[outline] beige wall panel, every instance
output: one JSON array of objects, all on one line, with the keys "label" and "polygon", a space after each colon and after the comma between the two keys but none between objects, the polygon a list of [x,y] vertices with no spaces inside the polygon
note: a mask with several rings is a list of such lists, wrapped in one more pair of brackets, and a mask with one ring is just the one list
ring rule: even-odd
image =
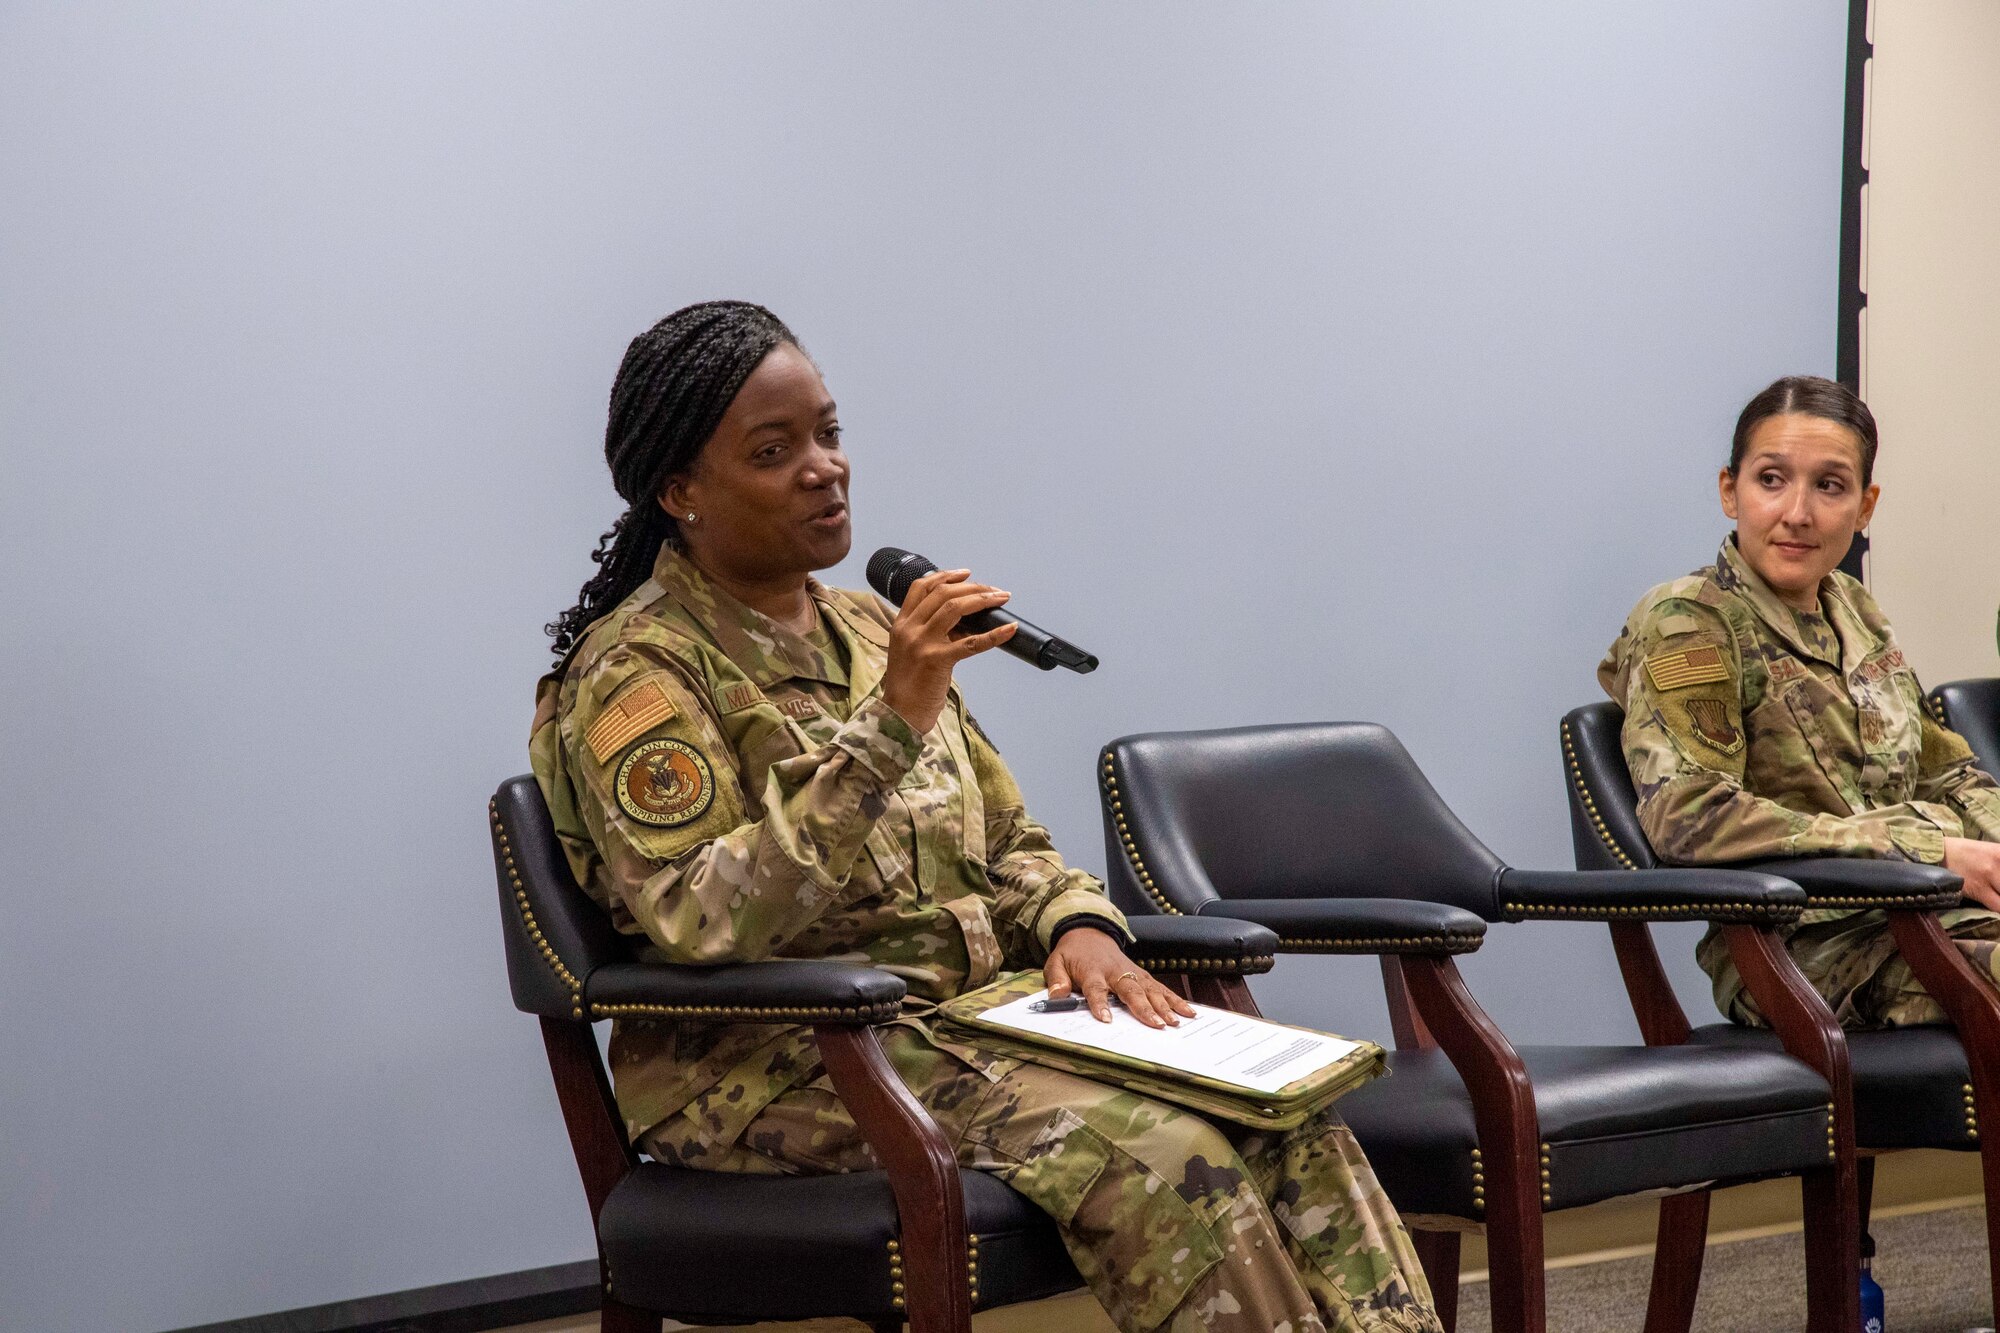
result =
[{"label": "beige wall panel", "polygon": [[1872,532],[1869,581],[1925,682],[2000,674],[1995,638],[1995,610],[2000,607],[2000,3],[1995,0],[1875,0],[1864,263],[1868,296],[1862,389],[1880,424],[1884,442],[1876,476],[1885,492]]}]

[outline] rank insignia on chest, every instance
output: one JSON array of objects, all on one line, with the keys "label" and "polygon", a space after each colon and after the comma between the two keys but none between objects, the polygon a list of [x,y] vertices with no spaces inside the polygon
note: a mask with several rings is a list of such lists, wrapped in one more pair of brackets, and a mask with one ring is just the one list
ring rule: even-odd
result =
[{"label": "rank insignia on chest", "polygon": [[621,760],[614,783],[618,802],[625,814],[639,823],[653,827],[676,827],[697,820],[712,803],[714,782],[709,764],[701,754],[684,742],[661,738],[635,747]]},{"label": "rank insignia on chest", "polygon": [[1720,683],[1731,679],[1720,649],[1710,646],[1702,646],[1674,652],[1657,654],[1646,659],[1645,668],[1656,690],[1667,692],[1701,684]]},{"label": "rank insignia on chest", "polygon": [[1703,742],[1723,754],[1733,754],[1743,747],[1745,737],[1731,719],[1729,707],[1719,699],[1690,699],[1685,702],[1684,707],[1692,730]]}]

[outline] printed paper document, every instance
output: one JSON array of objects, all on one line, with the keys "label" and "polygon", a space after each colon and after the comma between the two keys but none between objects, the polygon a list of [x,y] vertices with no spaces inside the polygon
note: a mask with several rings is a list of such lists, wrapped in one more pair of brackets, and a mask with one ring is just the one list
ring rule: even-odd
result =
[{"label": "printed paper document", "polygon": [[1204,1005],[1195,1005],[1196,1017],[1181,1017],[1180,1027],[1148,1028],[1122,1006],[1112,1006],[1110,1023],[1100,1022],[1083,1007],[1069,1012],[1032,1012],[1031,1005],[1047,997],[1046,989],[984,1012],[985,1022],[1214,1079],[1254,1092],[1274,1093],[1354,1052],[1361,1044],[1331,1035],[1298,1029]]}]

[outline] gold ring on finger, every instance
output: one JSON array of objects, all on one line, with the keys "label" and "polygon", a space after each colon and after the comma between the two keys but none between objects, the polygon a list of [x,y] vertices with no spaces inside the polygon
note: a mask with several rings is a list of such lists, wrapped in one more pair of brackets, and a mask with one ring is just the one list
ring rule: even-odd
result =
[{"label": "gold ring on finger", "polygon": [[1129,977],[1136,980],[1139,979],[1137,971],[1128,970],[1119,974],[1113,981],[1121,981]]}]

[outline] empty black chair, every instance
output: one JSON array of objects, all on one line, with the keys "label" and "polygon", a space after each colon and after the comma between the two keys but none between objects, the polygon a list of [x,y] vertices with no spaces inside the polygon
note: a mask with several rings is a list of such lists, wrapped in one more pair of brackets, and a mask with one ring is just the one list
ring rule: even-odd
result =
[{"label": "empty black chair", "polygon": [[[1755,869],[1789,878],[1805,888],[1810,906],[1885,909],[1906,960],[1956,1025],[1847,1032],[1851,1060],[1856,1141],[1868,1153],[1920,1147],[1981,1152],[1993,1283],[2000,1300],[2000,1139],[1981,1140],[1979,1125],[2000,1123],[2000,996],[1980,979],[1938,926],[1935,911],[1959,904],[1958,878],[1937,866],[1849,858],[1812,858],[1758,863]],[[1649,871],[1659,863],[1638,819],[1636,795],[1620,744],[1623,710],[1607,700],[1574,709],[1561,722],[1561,737],[1576,860],[1580,869]],[[1647,1040],[1722,1049],[1778,1049],[1779,1037],[1771,1031],[1722,1022],[1692,1028],[1670,993]],[[1631,967],[1659,967],[1649,939],[1631,942]],[[1860,1170],[1860,1206],[1865,1229],[1873,1158],[1864,1158]],[[1699,1263],[1699,1241],[1689,1253]],[[1979,1058],[1968,1061],[1968,1043]]]},{"label": "empty black chair", "polygon": [[[1111,890],[1128,913],[1241,917],[1273,928],[1283,951],[1380,955],[1395,1031],[1392,1074],[1338,1104],[1395,1204],[1411,1221],[1447,1327],[1455,1318],[1460,1234],[1425,1222],[1484,1225],[1488,1240],[1495,1330],[1530,1333],[1544,1328],[1542,1213],[1618,1196],[1798,1174],[1807,1184],[1813,1329],[1848,1333],[1859,1324],[1851,1127],[1832,1108],[1845,1100],[1846,1053],[1832,1015],[1782,958],[1753,981],[1794,1037],[1798,1053],[1653,1046],[1513,1047],[1467,992],[1451,958],[1478,947],[1489,922],[1543,918],[1609,921],[1620,931],[1649,920],[1728,920],[1763,957],[1778,953],[1771,927],[1797,919],[1805,894],[1771,875],[1658,871],[1645,876],[1520,871],[1505,866],[1456,819],[1393,735],[1379,725],[1339,723],[1132,736],[1106,746],[1100,768]],[[1693,1293],[1662,1302],[1657,1271],[1654,1333],[1688,1326]],[[1644,984],[1631,987],[1643,1026],[1657,997]]]},{"label": "empty black chair", "polygon": [[[605,1333],[659,1333],[662,1316],[694,1323],[739,1323],[841,1315],[912,1333],[968,1333],[971,1311],[1057,1294],[1081,1283],[1047,1215],[994,1177],[959,1168],[935,1124],[894,1074],[871,1029],[897,1015],[905,988],[901,978],[867,966],[823,961],[774,961],[702,968],[635,962],[632,944],[574,882],[535,780],[524,775],[502,783],[489,806],[510,981],[516,1007],[539,1016],[552,1073],[594,1222],[600,1258]],[[886,1169],[820,1177],[758,1176],[696,1171],[640,1160],[625,1135],[591,1026],[612,1013],[716,1022],[811,1023],[834,1086]],[[1268,931],[1238,921],[1139,922],[1132,959],[1193,994],[1241,984],[1241,975],[1269,970],[1276,941]]]},{"label": "empty black chair", "polygon": [[1977,766],[1989,775],[2000,779],[2000,678],[1977,678],[1946,683],[1930,692],[1927,700],[1938,720],[1965,738],[1973,750]]}]

